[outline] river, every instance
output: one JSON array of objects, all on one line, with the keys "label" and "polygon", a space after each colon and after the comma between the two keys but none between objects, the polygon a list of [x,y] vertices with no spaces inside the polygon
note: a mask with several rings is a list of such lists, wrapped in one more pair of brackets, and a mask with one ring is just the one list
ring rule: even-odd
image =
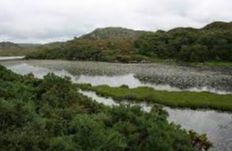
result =
[{"label": "river", "polygon": [[[0,61],[0,63],[16,73],[23,74],[33,73],[36,77],[41,78],[48,73],[52,72],[59,76],[69,76],[74,83],[90,83],[93,85],[100,85],[105,84],[111,86],[127,85],[131,88],[142,86],[146,86],[153,87],[154,89],[170,91],[193,91],[197,92],[206,91],[222,95],[224,94],[232,94],[232,76],[229,71],[223,72],[223,70],[212,70],[208,68],[204,69],[172,65],[154,64],[130,64],[91,62],[81,62],[46,60],[12,60],[8,61]],[[163,107],[169,114],[168,120],[177,124],[188,130],[192,129],[200,133],[206,133],[208,137],[214,144],[214,147],[210,150],[221,151],[232,151],[232,114],[227,112],[220,112],[212,110],[175,109],[167,107]],[[98,96],[93,92],[81,92],[98,102],[107,105],[117,105],[117,102],[110,98],[105,98]],[[149,111],[150,105],[143,103],[145,104],[140,104],[145,111]]]}]

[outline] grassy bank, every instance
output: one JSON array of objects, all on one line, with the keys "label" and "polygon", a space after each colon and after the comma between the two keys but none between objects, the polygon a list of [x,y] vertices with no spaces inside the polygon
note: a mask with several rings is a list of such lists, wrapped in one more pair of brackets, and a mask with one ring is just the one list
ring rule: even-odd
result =
[{"label": "grassy bank", "polygon": [[89,90],[94,91],[98,94],[102,96],[111,97],[114,99],[119,101],[124,100],[130,100],[140,102],[144,102],[144,101],[153,103],[157,103],[173,107],[191,108],[195,109],[199,108],[208,109],[213,109],[225,111],[232,111],[232,95],[219,95],[211,93],[205,92],[174,92],[162,91],[154,90],[153,88],[143,87],[136,88],[130,89],[129,88],[125,86],[117,87],[110,87],[105,85],[92,87],[93,86],[86,84],[82,84],[84,85],[79,85],[80,88],[84,90]]}]

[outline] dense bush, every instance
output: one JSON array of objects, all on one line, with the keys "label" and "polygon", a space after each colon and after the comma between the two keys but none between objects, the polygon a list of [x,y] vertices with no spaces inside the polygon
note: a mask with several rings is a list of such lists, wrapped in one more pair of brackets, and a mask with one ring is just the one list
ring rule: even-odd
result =
[{"label": "dense bush", "polygon": [[75,38],[72,40],[68,41],[63,44],[59,44],[50,46],[46,46],[46,45],[41,47],[34,53],[28,54],[25,58],[32,59],[59,59],[74,60],[95,61],[117,62],[122,62],[126,63],[133,62],[140,62],[144,60],[147,60],[147,57],[138,54],[134,51],[133,41],[129,39],[129,40],[122,39],[124,40],[116,39],[112,40],[102,39],[104,40],[98,39],[87,39]]},{"label": "dense bush", "polygon": [[[147,33],[142,36],[135,42],[135,46],[138,50],[140,54],[143,54],[151,57],[155,57],[167,59],[172,58],[170,59],[175,59],[179,61],[202,62],[207,61],[232,61],[232,23],[214,23],[211,25],[209,25],[204,28],[200,29],[186,28],[178,28],[168,31],[169,32],[160,31],[153,33]],[[227,28],[222,28],[225,26],[230,26]],[[218,24],[222,25],[220,25],[218,29]]]},{"label": "dense bush", "polygon": [[76,60],[95,61],[118,62],[128,63],[133,62],[140,62],[148,59],[147,57],[137,54],[134,50],[134,40],[138,37],[145,32],[119,28],[107,28],[101,29],[96,30],[91,33],[78,38],[75,38],[69,41],[62,43],[54,43],[41,46],[41,48],[35,53],[28,54],[26,58],[33,59],[59,59]]},{"label": "dense bush", "polygon": [[[93,32],[85,36],[62,43],[46,45],[41,47],[41,49],[28,55],[27,58],[46,59],[56,59],[79,60],[96,61],[119,62],[127,63],[136,62],[150,62],[154,59],[168,59],[180,61],[191,62],[218,61],[232,61],[232,23],[215,22],[201,29],[187,28],[177,28],[166,32],[160,30],[156,32],[148,32],[130,31],[127,36],[127,32],[121,32],[110,28],[105,31],[104,29]],[[125,38],[120,38],[121,36]],[[109,31],[113,30],[113,32]]]},{"label": "dense bush", "polygon": [[13,73],[0,66],[0,94],[0,142],[1,150],[5,150],[16,151],[20,150],[24,151],[28,150],[71,151],[91,151],[102,150],[109,151],[116,150],[121,151],[125,150],[130,151],[148,151],[152,150],[163,151],[191,151],[198,150],[196,143],[197,135],[194,133],[189,134],[174,124],[169,124],[167,120],[167,113],[158,106],[153,107],[152,111],[148,113],[141,111],[139,107],[134,107],[122,106],[110,108],[96,103],[88,98],[83,96],[78,92],[76,87],[72,84],[68,78],[59,78],[53,74],[49,74],[42,80],[35,79],[32,75],[20,76]]}]

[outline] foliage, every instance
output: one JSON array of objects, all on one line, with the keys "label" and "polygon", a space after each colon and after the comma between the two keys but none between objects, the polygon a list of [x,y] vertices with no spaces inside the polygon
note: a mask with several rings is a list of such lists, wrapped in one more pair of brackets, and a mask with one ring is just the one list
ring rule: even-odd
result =
[{"label": "foliage", "polygon": [[169,32],[160,31],[153,33],[147,33],[142,36],[135,42],[135,46],[138,50],[140,54],[143,54],[152,57],[156,57],[166,59],[170,58],[179,61],[194,62],[217,61],[232,61],[232,23],[219,23],[215,22],[206,26],[206,27],[201,29],[185,28],[178,28],[168,31]]},{"label": "foliage", "polygon": [[55,151],[96,151],[101,150],[110,151],[114,150],[119,151],[127,150],[125,151],[148,151],[152,150],[163,151],[172,151],[176,150],[181,151],[191,151],[200,150],[194,145],[190,135],[184,130],[173,124],[169,124],[167,120],[167,114],[161,107],[154,106],[151,113],[142,112],[139,107],[134,107],[122,106],[110,108],[96,103],[88,98],[78,93],[76,86],[72,84],[68,78],[59,78],[53,74],[49,74],[42,80],[36,79],[31,75],[21,76],[13,73],[5,68],[0,66],[0,121],[0,142],[1,150],[8,150],[12,151],[25,150],[34,150],[38,151],[42,150]]},{"label": "foliage", "polygon": [[206,62],[210,61],[217,62],[232,62],[232,23],[220,22],[214,22],[200,29],[188,28],[176,28],[166,32],[166,31],[159,30],[156,32],[152,32],[138,31],[116,27],[101,28],[97,29],[90,33],[66,42],[57,42],[41,45],[26,44],[0,43],[0,55],[26,55],[26,58],[31,59],[60,59],[73,60],[96,61],[131,63],[144,62],[152,62],[156,60],[173,60],[179,62]]},{"label": "foliage", "polygon": [[55,47],[44,47],[39,51],[26,56],[29,58],[44,59],[57,59],[80,60],[87,60],[130,63],[133,62],[151,62],[153,58],[170,59],[174,59],[178,61],[191,62],[220,61],[232,61],[232,30],[231,23],[215,22],[201,29],[187,28],[177,28],[167,32],[163,31],[151,32],[135,31],[127,29],[117,28],[108,28],[98,29],[90,33],[79,38],[76,38],[61,45],[59,44]]},{"label": "foliage", "polygon": [[136,52],[128,51],[134,49],[133,46],[133,42],[130,40],[120,40],[112,41],[108,40],[90,39],[78,39],[76,38],[70,41],[69,41],[64,45],[59,45],[59,47],[55,47],[49,48],[50,47],[41,48],[38,52],[34,53],[28,55],[27,58],[32,59],[62,59],[73,60],[94,61],[119,62],[127,63],[136,62],[149,61],[149,58],[145,56],[134,53]]},{"label": "foliage", "polygon": [[118,87],[110,87],[105,85],[97,86],[92,87],[91,85],[81,84],[80,83],[79,87],[84,90],[91,90],[96,92],[97,94],[108,97],[111,97],[119,101],[124,100],[128,100],[142,102],[148,102],[157,103],[165,105],[174,107],[191,108],[195,109],[198,108],[208,108],[225,111],[232,111],[232,95],[228,94],[229,95],[219,95],[211,93],[205,92],[172,92],[156,90],[152,88],[147,87],[129,88],[124,86]]},{"label": "foliage", "polygon": [[151,61],[148,57],[141,55],[134,51],[134,41],[141,35],[147,32],[140,31],[136,31],[127,29],[119,28],[104,28],[102,29],[98,29],[86,35],[84,35],[79,38],[74,37],[74,39],[61,44],[60,43],[56,44],[52,43],[52,44],[41,47],[41,49],[35,53],[30,53],[32,54],[27,55],[27,58],[32,59],[59,59],[76,60],[95,61],[118,62],[129,63],[134,62]]},{"label": "foliage", "polygon": [[202,149],[203,148],[204,150],[208,150],[211,146],[212,148],[212,144],[207,141],[207,138],[205,134],[201,135],[200,135],[195,132],[191,130],[190,129],[189,134],[190,136],[193,144],[195,144],[195,145],[198,149]]}]

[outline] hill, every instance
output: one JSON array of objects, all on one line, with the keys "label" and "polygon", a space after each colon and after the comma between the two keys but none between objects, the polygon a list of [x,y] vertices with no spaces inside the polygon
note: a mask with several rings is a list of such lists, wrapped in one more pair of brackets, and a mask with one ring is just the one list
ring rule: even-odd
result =
[{"label": "hill", "polygon": [[10,42],[0,42],[0,49],[12,48],[17,49],[15,48],[19,48],[21,47],[17,44]]},{"label": "hill", "polygon": [[19,44],[11,42],[0,42],[0,56],[23,56],[33,52],[36,51],[36,48],[41,45],[37,44]]},{"label": "hill", "polygon": [[42,44],[32,43],[17,43],[17,45],[23,48],[36,48],[42,46]]},{"label": "hill", "polygon": [[138,31],[124,28],[116,27],[99,28],[90,33],[63,43],[61,44],[56,44],[51,47],[48,45],[42,48],[39,52],[28,55],[28,58],[45,59],[57,59],[80,60],[106,61],[109,62],[149,62],[155,59],[169,59],[177,61],[192,62],[218,61],[222,62],[227,61],[232,62],[232,22],[214,22],[199,29],[189,27],[187,28],[180,27],[165,31],[160,30],[156,32],[152,32]]},{"label": "hill", "polygon": [[209,24],[204,27],[199,29],[193,28],[176,28],[168,31],[158,32],[147,34],[145,34],[138,39],[135,43],[136,48],[138,49],[139,53],[151,57],[155,57],[165,59],[173,59],[179,61],[195,62],[216,61],[227,61],[232,62],[232,23],[222,22],[214,22]]},{"label": "hill", "polygon": [[56,59],[81,60],[105,61],[110,62],[130,62],[134,61],[138,62],[148,60],[147,57],[137,54],[134,48],[134,42],[142,35],[149,32],[142,31],[138,31],[124,28],[114,27],[108,27],[106,28],[101,28],[97,29],[90,33],[77,38],[76,37],[73,39],[63,43],[53,43],[42,46],[39,52],[28,55],[28,58],[32,58],[41,59],[39,58],[48,59]]},{"label": "hill", "polygon": [[147,32],[143,31],[138,31],[130,29],[118,27],[108,27],[106,28],[99,28],[88,34],[82,36],[79,38],[86,39],[103,40],[113,40],[111,41],[118,40],[125,40],[129,39],[131,40],[135,40],[140,36],[145,33]]},{"label": "hill", "polygon": [[222,22],[216,21],[218,22],[214,22],[205,26],[204,28],[203,26],[203,30],[223,30],[223,31],[227,30],[231,31],[232,29],[232,22]]}]

